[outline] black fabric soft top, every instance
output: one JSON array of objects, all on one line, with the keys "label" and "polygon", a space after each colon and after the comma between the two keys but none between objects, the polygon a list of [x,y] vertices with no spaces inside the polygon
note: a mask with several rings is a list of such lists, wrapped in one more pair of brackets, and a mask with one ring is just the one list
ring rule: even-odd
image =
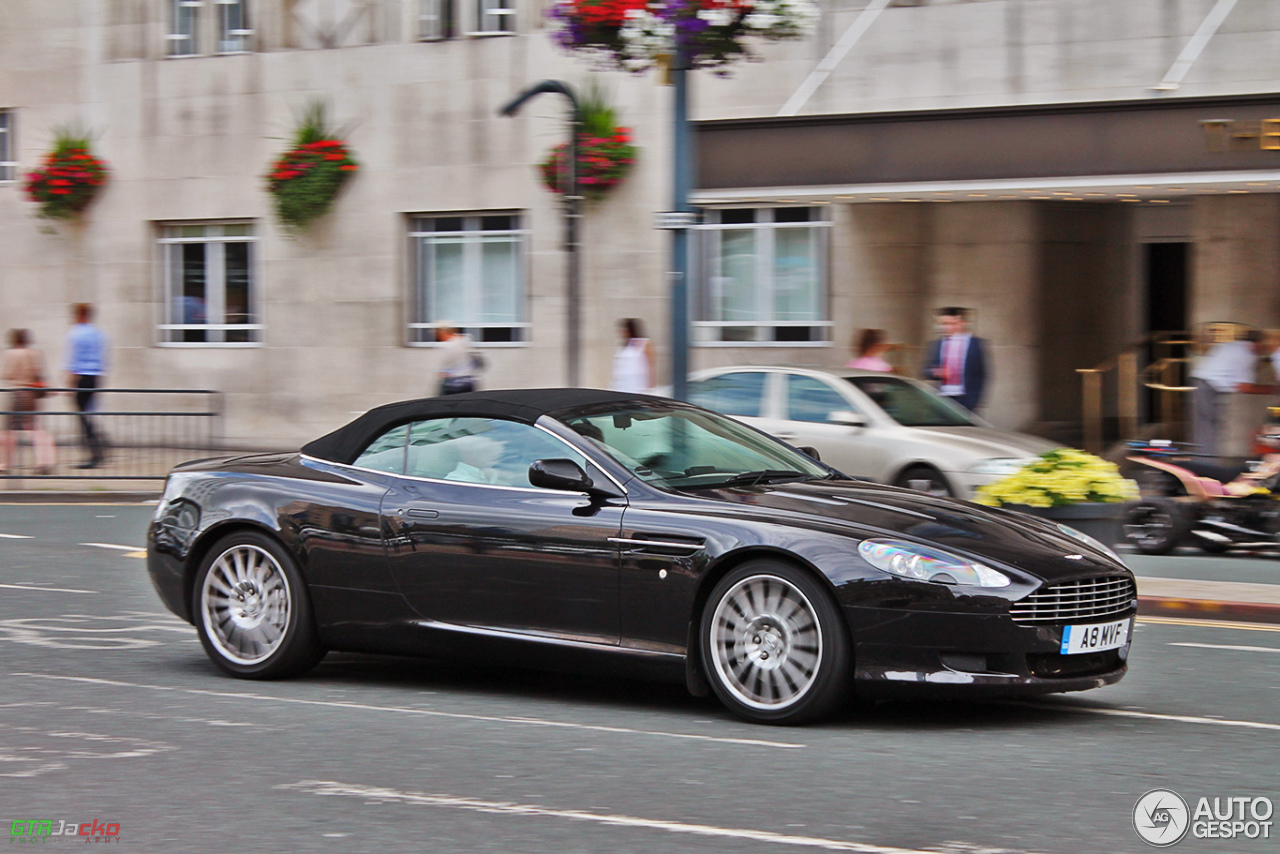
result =
[{"label": "black fabric soft top", "polygon": [[509,419],[531,424],[543,415],[600,404],[663,399],[612,391],[577,388],[553,388],[485,391],[391,403],[370,410],[346,425],[303,446],[301,452],[312,457],[338,463],[352,463],[374,439],[393,427],[413,421],[441,417],[477,417]]}]

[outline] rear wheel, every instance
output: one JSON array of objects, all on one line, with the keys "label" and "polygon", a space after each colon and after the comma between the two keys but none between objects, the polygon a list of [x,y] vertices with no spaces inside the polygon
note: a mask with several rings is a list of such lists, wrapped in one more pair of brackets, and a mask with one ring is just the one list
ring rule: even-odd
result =
[{"label": "rear wheel", "polygon": [[845,697],[851,666],[850,645],[841,614],[829,593],[813,577],[796,567],[775,559],[752,560],[731,572],[716,585],[702,613],[700,634],[701,654],[708,680],[719,699],[735,714],[754,723],[797,724],[829,715]]},{"label": "rear wheel", "polygon": [[952,496],[953,493],[945,477],[936,469],[930,466],[916,465],[906,469],[894,480],[894,485],[915,490],[942,497]]},{"label": "rear wheel", "polygon": [[275,540],[257,531],[238,531],[216,542],[202,563],[196,579],[192,610],[201,643],[210,659],[224,671],[239,678],[266,679],[293,677],[312,668],[326,653],[317,638],[306,588],[293,560]]},{"label": "rear wheel", "polygon": [[1166,554],[1175,549],[1188,532],[1188,524],[1184,510],[1178,503],[1167,498],[1152,497],[1143,499],[1130,506],[1126,512],[1123,528],[1124,539],[1141,553],[1155,555]]}]

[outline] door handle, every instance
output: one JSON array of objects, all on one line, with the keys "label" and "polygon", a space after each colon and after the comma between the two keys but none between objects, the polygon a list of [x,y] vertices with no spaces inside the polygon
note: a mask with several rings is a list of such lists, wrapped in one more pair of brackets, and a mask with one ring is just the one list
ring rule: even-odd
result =
[{"label": "door handle", "polygon": [[400,514],[411,518],[432,519],[439,517],[439,511],[416,508],[409,508],[400,510]]}]

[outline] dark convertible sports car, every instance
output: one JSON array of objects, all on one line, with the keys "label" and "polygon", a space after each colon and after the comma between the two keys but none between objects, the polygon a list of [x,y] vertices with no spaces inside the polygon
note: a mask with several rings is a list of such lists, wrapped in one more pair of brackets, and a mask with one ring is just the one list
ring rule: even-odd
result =
[{"label": "dark convertible sports car", "polygon": [[1081,690],[1112,683],[1124,676],[1136,600],[1134,577],[1108,548],[1074,530],[1030,517],[852,479],[743,424],[694,406],[659,398],[581,389],[482,392],[384,405],[294,453],[187,462],[171,473],[148,535],[148,568],[167,608],[195,625],[208,656],[224,671],[243,678],[278,678],[305,672],[329,650],[404,653],[438,652],[461,640],[514,650],[583,650],[677,665],[694,693],[710,690],[733,712],[754,722],[791,723],[820,718],[850,694],[1028,694]]}]

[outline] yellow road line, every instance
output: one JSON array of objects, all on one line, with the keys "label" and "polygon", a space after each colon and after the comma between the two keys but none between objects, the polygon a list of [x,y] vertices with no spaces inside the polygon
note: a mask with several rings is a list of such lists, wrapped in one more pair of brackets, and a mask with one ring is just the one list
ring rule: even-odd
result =
[{"label": "yellow road line", "polygon": [[1265,624],[1184,618],[1141,616],[1137,618],[1137,622],[1141,623],[1233,629],[1253,631],[1280,632],[1280,625],[1269,625]]}]

